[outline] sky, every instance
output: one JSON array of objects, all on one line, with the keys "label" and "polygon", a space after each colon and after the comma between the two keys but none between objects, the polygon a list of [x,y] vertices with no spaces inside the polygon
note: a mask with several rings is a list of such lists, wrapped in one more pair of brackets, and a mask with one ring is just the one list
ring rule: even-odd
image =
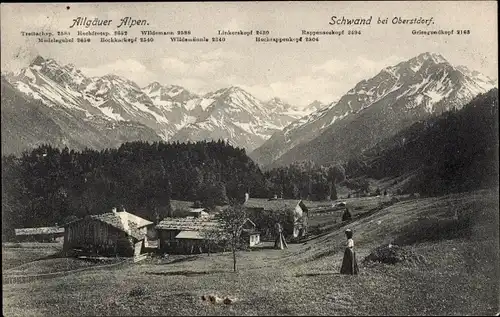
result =
[{"label": "sky", "polygon": [[[497,1],[389,2],[322,2],[249,2],[87,3],[1,4],[1,71],[16,71],[26,66],[38,55],[56,60],[60,64],[73,64],[88,76],[100,76],[110,73],[126,77],[142,87],[154,81],[167,85],[179,85],[199,95],[230,86],[239,86],[262,100],[278,97],[300,108],[315,100],[328,103],[339,98],[361,80],[372,77],[385,67],[394,65],[424,52],[440,53],[453,65],[463,65],[479,71],[493,79],[498,79]],[[246,31],[269,30],[269,37],[300,37],[302,30],[361,31],[361,35],[322,35],[319,42],[297,43],[255,43],[255,36],[227,36],[224,43],[172,43],[167,35],[156,37],[153,43],[118,44],[98,43],[98,36],[90,43],[59,44],[55,43],[38,43],[35,37],[23,37],[19,32],[50,31],[69,31],[75,36],[77,30],[109,31],[126,30],[131,37],[141,37],[140,30],[168,31],[191,30],[192,36],[212,38],[217,36],[217,30]],[[76,17],[111,19],[113,25],[93,28],[78,27],[68,28]],[[332,16],[350,18],[372,18],[371,25],[342,26],[329,24]],[[471,30],[469,35],[412,35],[412,30]],[[432,25],[403,25],[390,23],[394,17],[434,19]],[[116,29],[122,17],[145,19],[150,25]],[[379,17],[388,18],[388,25],[376,24]]]}]

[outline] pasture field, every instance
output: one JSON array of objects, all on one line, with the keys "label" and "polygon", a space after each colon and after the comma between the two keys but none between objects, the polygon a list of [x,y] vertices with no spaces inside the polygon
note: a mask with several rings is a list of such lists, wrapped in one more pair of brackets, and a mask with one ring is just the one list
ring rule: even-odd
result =
[{"label": "pasture field", "polygon": [[61,251],[63,246],[61,242],[49,243],[26,242],[22,243],[6,243],[2,245],[2,271],[7,270],[11,268],[37,260],[51,256]]},{"label": "pasture field", "polygon": [[[498,189],[438,197],[413,199],[399,202],[351,222],[348,226],[353,229],[355,245],[360,272],[359,276],[346,276],[338,274],[342,260],[345,226],[340,225],[323,235],[299,244],[290,244],[287,250],[275,250],[267,243],[253,250],[238,253],[238,272],[232,273],[231,253],[206,255],[155,257],[107,270],[85,271],[41,281],[3,285],[3,312],[5,316],[132,315],[462,315],[493,315],[499,312],[499,282]],[[362,261],[376,248],[387,243],[395,244],[409,256],[395,264]],[[233,304],[211,303],[200,298],[210,294],[234,299]],[[36,263],[43,266],[43,260]]]}]

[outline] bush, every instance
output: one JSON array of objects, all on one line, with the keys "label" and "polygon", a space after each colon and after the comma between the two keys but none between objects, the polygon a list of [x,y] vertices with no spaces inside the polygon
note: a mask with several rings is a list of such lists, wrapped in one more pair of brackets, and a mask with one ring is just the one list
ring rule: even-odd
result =
[{"label": "bush", "polygon": [[145,287],[141,286],[136,286],[129,292],[129,296],[135,297],[142,296],[146,295],[147,293],[147,289]]},{"label": "bush", "polygon": [[419,255],[412,251],[403,248],[397,245],[387,244],[379,247],[372,251],[368,256],[364,258],[363,263],[372,262],[376,262],[388,264],[394,264],[402,262],[410,262],[416,264],[425,264],[425,259],[423,256]]}]

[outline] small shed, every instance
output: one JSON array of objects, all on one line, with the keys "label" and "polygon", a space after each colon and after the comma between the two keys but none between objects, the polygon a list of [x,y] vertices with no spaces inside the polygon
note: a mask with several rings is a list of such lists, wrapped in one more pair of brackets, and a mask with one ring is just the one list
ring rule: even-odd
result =
[{"label": "small shed", "polygon": [[260,232],[256,229],[256,225],[249,219],[248,218],[243,227],[242,234],[242,238],[248,241],[248,245],[251,247],[256,246],[261,243],[260,238]]},{"label": "small shed", "polygon": [[150,221],[137,216],[126,211],[117,212],[114,208],[112,212],[96,215],[89,215],[81,219],[76,220],[65,225],[64,250],[76,249],[80,249],[87,252],[105,255],[138,256],[147,242],[149,231],[154,230],[154,224]]},{"label": "small shed", "polygon": [[290,209],[288,210],[293,210],[294,215],[294,219],[293,238],[302,237],[306,236],[308,225],[309,210],[301,199],[270,199],[248,198],[245,202],[243,206],[248,210],[251,215],[255,215],[262,211],[272,211],[270,212]]},{"label": "small shed", "polygon": [[29,228],[25,228],[15,229],[15,234],[17,239],[21,241],[27,241],[50,242],[62,242],[64,238],[64,233],[65,231],[63,227],[53,226],[55,227],[45,227]]}]

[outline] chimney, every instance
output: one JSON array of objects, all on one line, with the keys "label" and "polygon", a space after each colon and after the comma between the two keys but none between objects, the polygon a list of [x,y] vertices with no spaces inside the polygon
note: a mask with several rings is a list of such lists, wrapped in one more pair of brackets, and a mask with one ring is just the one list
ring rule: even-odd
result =
[{"label": "chimney", "polygon": [[245,201],[246,203],[249,199],[250,198],[249,193],[245,193]]},{"label": "chimney", "polygon": [[113,213],[117,213],[117,208],[115,207],[113,207],[112,210]]}]

